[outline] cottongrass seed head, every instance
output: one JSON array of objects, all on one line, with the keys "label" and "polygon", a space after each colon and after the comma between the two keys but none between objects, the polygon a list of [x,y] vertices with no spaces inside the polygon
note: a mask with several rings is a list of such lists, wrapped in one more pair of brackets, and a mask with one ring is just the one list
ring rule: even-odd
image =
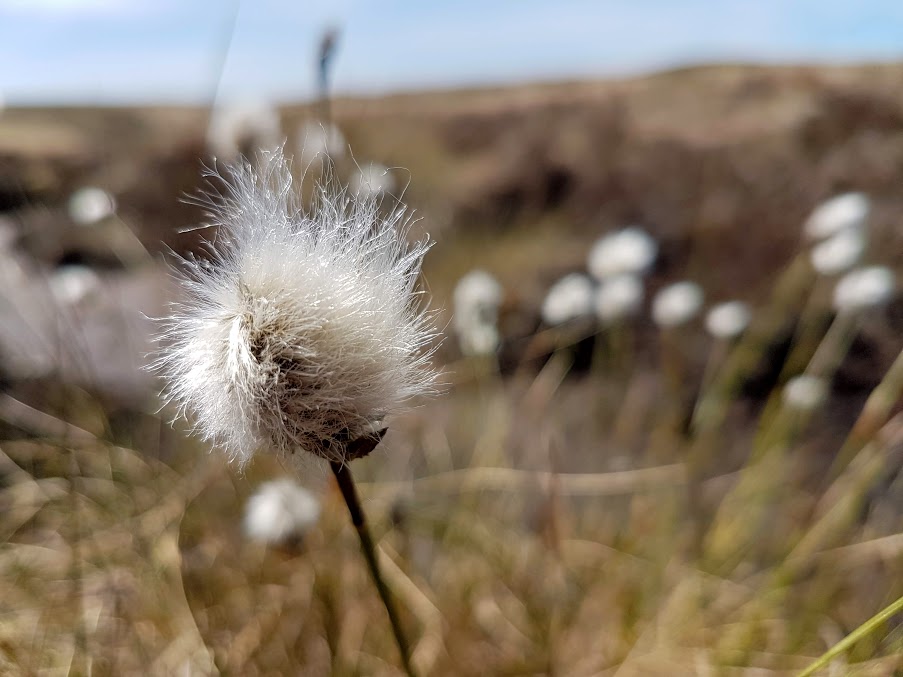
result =
[{"label": "cottongrass seed head", "polygon": [[704,293],[699,285],[690,281],[684,281],[671,284],[661,289],[653,299],[652,308],[652,316],[654,321],[659,327],[666,328],[678,327],[689,322],[696,317],[702,307],[704,299]]},{"label": "cottongrass seed head", "polygon": [[809,216],[803,226],[804,233],[810,240],[820,240],[834,235],[848,229],[860,229],[866,226],[871,206],[869,199],[865,194],[858,192],[849,192],[834,196],[818,205]]},{"label": "cottongrass seed head", "polygon": [[289,478],[284,478],[264,482],[250,498],[246,504],[243,527],[246,535],[249,539],[269,545],[280,546],[291,545],[300,541],[316,524],[319,518],[321,509],[319,501],[314,494]]},{"label": "cottongrass seed head", "polygon": [[823,379],[810,375],[802,374],[792,378],[786,383],[782,394],[784,402],[791,408],[802,411],[812,411],[823,405],[828,395],[828,385]]},{"label": "cottongrass seed head", "polygon": [[749,306],[741,301],[729,301],[713,306],[707,314],[705,320],[705,326],[708,333],[716,339],[732,339],[741,335],[747,328],[751,320],[752,315]]},{"label": "cottongrass seed head", "polygon": [[649,271],[655,262],[658,252],[658,244],[654,238],[639,227],[631,226],[604,236],[595,242],[589,253],[587,264],[590,273],[597,279],[602,280],[615,275],[628,274],[642,275]]},{"label": "cottongrass seed head", "polygon": [[281,151],[261,154],[256,166],[242,160],[224,173],[209,172],[224,182],[225,190],[198,199],[209,211],[210,225],[219,227],[208,261],[184,259],[177,274],[185,299],[173,304],[160,336],[161,349],[153,366],[167,381],[163,396],[193,423],[195,432],[226,451],[232,459],[245,464],[257,450],[271,450],[284,457],[301,450],[331,461],[349,461],[346,443],[382,429],[384,418],[407,408],[414,397],[435,392],[436,373],[429,359],[436,334],[417,288],[421,262],[430,245],[425,240],[410,245],[407,238],[411,219],[403,204],[384,210],[376,197],[362,197],[337,187],[328,177],[317,185],[310,208],[302,208],[288,164]]},{"label": "cottongrass seed head", "polygon": [[864,229],[854,228],[848,228],[833,235],[813,246],[810,255],[810,259],[815,270],[821,275],[830,276],[839,274],[849,269],[858,263],[865,251],[866,245],[866,234]]},{"label": "cottongrass seed head", "polygon": [[541,309],[541,315],[544,322],[549,326],[561,325],[582,318],[590,317],[593,312],[593,302],[594,288],[592,280],[586,275],[579,273],[571,273],[560,279],[550,288],[543,302]]},{"label": "cottongrass seed head", "polygon": [[458,339],[461,350],[464,355],[483,355],[492,353],[497,349],[500,339],[498,328],[498,312],[503,296],[503,289],[496,279],[488,272],[481,270],[472,270],[461,278],[456,285],[453,293],[454,313],[452,324]]},{"label": "cottongrass seed head", "polygon": [[834,289],[833,301],[835,309],[839,312],[856,312],[883,305],[891,301],[894,295],[896,283],[894,273],[889,268],[882,266],[869,266],[850,271],[839,280]]},{"label": "cottongrass seed head", "polygon": [[603,324],[612,324],[638,314],[642,307],[645,292],[642,279],[638,275],[622,274],[604,279],[595,291],[594,302],[594,307],[597,319]]}]

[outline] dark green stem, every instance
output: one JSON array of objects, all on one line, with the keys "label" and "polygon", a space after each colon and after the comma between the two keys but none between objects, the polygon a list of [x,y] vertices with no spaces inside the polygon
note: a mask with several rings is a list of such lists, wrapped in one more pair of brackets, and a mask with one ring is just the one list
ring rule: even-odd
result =
[{"label": "dark green stem", "polygon": [[400,651],[403,666],[407,674],[412,677],[416,674],[410,662],[410,648],[402,629],[396,608],[388,587],[383,578],[378,563],[377,552],[368,528],[349,466],[345,463],[331,461],[330,465],[349,511],[352,522],[358,534],[362,550],[375,585],[389,617],[395,639]]}]

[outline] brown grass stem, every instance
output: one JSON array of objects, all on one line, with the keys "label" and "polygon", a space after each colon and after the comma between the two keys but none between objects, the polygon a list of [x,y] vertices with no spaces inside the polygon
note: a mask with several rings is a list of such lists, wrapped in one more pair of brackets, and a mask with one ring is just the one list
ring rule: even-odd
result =
[{"label": "brown grass stem", "polygon": [[409,644],[403,631],[393,598],[380,570],[376,548],[367,526],[364,514],[348,463],[330,462],[330,466],[349,511],[352,523],[356,529],[367,565],[382,602],[388,614],[394,637],[399,649],[404,670],[411,677],[415,675],[410,659],[411,654]]}]

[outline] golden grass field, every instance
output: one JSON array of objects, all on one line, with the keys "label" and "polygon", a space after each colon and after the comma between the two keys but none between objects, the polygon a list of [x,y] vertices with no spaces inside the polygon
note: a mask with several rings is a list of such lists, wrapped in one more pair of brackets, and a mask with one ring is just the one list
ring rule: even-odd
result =
[{"label": "golden grass field", "polygon": [[[450,321],[454,283],[473,267],[491,271],[504,290],[498,323],[503,339],[497,356],[463,357],[450,330],[437,354],[445,392],[393,421],[382,445],[352,466],[421,675],[794,675],[903,595],[903,305],[900,298],[851,318],[834,315],[830,300],[835,281],[815,274],[800,230],[807,215],[825,197],[851,189],[868,193],[873,203],[865,262],[903,272],[903,65],[821,68],[728,66],[676,71],[635,79],[334,101],[334,116],[355,155],[336,162],[340,177],[369,160],[394,166],[434,244],[424,270],[441,328]],[[175,291],[165,275],[163,250],[199,251],[198,210],[177,200],[199,187],[206,110],[186,109],[12,109],[0,114],[0,204],[15,241],[1,272],[0,363],[0,674],[389,675],[401,670],[386,615],[368,575],[344,505],[326,469],[310,464],[299,478],[322,498],[322,517],[298,548],[269,549],[244,537],[244,505],[261,481],[295,471],[261,455],[242,473],[158,409],[157,383],[143,370],[153,317]],[[632,223],[642,224],[660,243],[660,257],[647,282],[647,298],[671,280],[695,279],[706,292],[706,304],[739,297],[755,310],[745,336],[722,346],[698,322],[663,332],[644,314],[613,331],[585,324],[549,329],[538,318],[544,292],[562,274],[584,269],[588,247],[601,234]],[[899,609],[839,652],[819,675],[891,675],[903,670],[903,628]],[[99,185],[117,197],[117,217],[91,231],[70,222],[64,209],[70,192],[83,185]],[[96,269],[102,286],[87,302],[57,308],[46,284],[62,262]],[[788,378],[814,368],[832,385],[827,400],[810,411],[789,406],[781,391]],[[312,106],[280,109],[292,149],[294,130]]]}]

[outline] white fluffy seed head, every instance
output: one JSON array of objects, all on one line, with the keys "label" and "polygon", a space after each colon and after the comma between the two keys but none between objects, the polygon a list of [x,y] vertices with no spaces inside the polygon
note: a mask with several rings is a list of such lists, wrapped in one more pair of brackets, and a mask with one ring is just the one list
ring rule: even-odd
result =
[{"label": "white fluffy seed head", "polygon": [[79,225],[88,226],[95,224],[111,216],[115,213],[116,206],[115,199],[105,190],[95,187],[84,187],[73,192],[68,201],[68,213],[73,222]]},{"label": "white fluffy seed head", "polygon": [[732,301],[719,304],[711,308],[706,317],[705,323],[706,329],[711,336],[718,339],[729,339],[738,337],[745,331],[751,321],[751,312],[748,306],[740,301]]},{"label": "white fluffy seed head", "polygon": [[454,313],[452,324],[458,338],[462,352],[466,355],[479,355],[490,354],[497,349],[500,338],[497,326],[498,320],[498,309],[502,299],[502,288],[492,275],[482,270],[473,270],[466,274],[458,282],[453,293]]},{"label": "white fluffy seed head", "polygon": [[869,198],[864,194],[859,192],[849,192],[832,197],[816,207],[806,221],[803,228],[805,235],[811,240],[819,240],[829,237],[847,229],[861,229],[865,227],[868,219],[870,208]]},{"label": "white fluffy seed head", "polygon": [[339,189],[328,178],[315,188],[312,206],[302,209],[289,166],[280,151],[261,154],[256,168],[244,161],[229,168],[224,179],[226,191],[201,198],[218,233],[210,247],[211,261],[185,260],[178,275],[185,299],[172,305],[160,337],[162,346],[153,366],[168,382],[163,395],[194,423],[195,431],[244,464],[259,449],[269,449],[283,455],[303,450],[328,460],[347,461],[344,441],[371,434],[386,416],[405,410],[414,397],[434,392],[435,370],[431,367],[429,348],[436,336],[417,290],[420,267],[429,242],[408,243],[409,215],[400,203],[386,215],[374,197],[361,198]]},{"label": "white fluffy seed head", "polygon": [[346,140],[340,129],[335,124],[326,124],[314,121],[306,121],[299,127],[297,135],[298,148],[302,162],[305,167],[320,156],[327,156],[335,160],[341,159],[346,153]]},{"label": "white fluffy seed head", "polygon": [[658,292],[653,300],[652,307],[652,316],[655,323],[664,328],[676,327],[691,321],[699,312],[703,304],[704,296],[702,289],[698,284],[688,281],[684,281],[669,285]]},{"label": "white fluffy seed head", "polygon": [[642,306],[644,295],[643,281],[638,275],[623,274],[605,279],[595,292],[594,305],[596,316],[603,324],[615,323],[621,320],[638,314]]},{"label": "white fluffy seed head", "polygon": [[881,266],[871,266],[854,270],[843,276],[838,282],[834,290],[834,306],[837,311],[846,312],[855,312],[882,305],[890,301],[895,293],[895,278],[893,272],[888,268]]},{"label": "white fluffy seed head", "polygon": [[288,478],[264,482],[247,502],[244,519],[244,532],[249,539],[273,546],[291,545],[301,540],[316,524],[320,515],[320,502],[313,493]]},{"label": "white fluffy seed head", "polygon": [[396,180],[390,169],[384,165],[374,162],[361,167],[352,177],[349,183],[350,190],[361,198],[366,198],[372,195],[377,197],[387,193],[392,193],[396,187]]},{"label": "white fluffy seed head", "polygon": [[593,297],[594,293],[593,284],[588,276],[578,273],[571,273],[560,279],[551,287],[544,300],[541,310],[542,318],[546,324],[554,326],[584,317],[590,317],[593,312]]},{"label": "white fluffy seed head", "polygon": [[654,264],[658,251],[658,245],[653,237],[638,227],[629,227],[607,235],[597,240],[590,251],[587,264],[589,272],[597,279],[602,280],[608,277],[623,274],[634,274],[641,275],[647,272]]},{"label": "white fluffy seed head", "polygon": [[819,274],[829,276],[839,274],[849,269],[859,261],[865,251],[866,243],[865,231],[858,228],[849,228],[841,231],[816,244],[812,249],[810,256],[813,266]]},{"label": "white fluffy seed head", "polygon": [[823,379],[808,375],[799,375],[789,380],[784,387],[782,394],[784,402],[792,408],[803,411],[811,411],[818,408],[825,402],[828,392],[827,384]]}]

